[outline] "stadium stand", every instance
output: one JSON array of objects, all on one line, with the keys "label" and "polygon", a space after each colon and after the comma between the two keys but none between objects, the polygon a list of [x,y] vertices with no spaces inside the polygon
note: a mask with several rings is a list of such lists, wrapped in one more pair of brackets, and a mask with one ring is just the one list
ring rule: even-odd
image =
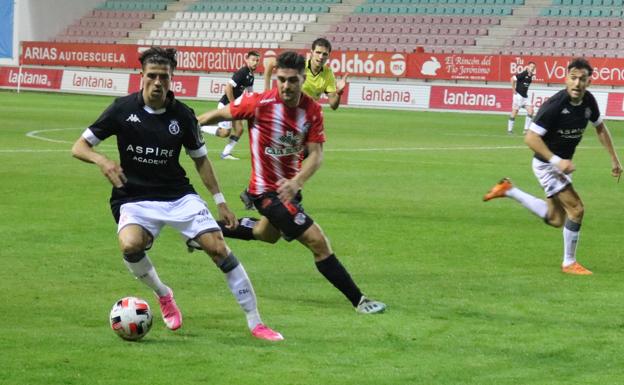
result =
[{"label": "stadium stand", "polygon": [[329,38],[337,50],[372,50],[388,52],[411,52],[422,49],[428,52],[451,53],[484,53],[526,55],[572,55],[624,57],[624,0],[372,0],[352,1],[330,0],[260,0],[253,2],[238,0],[227,1],[193,0],[107,0],[90,13],[71,25],[53,39],[58,42],[127,43],[151,45],[202,46],[253,48],[304,48],[310,42],[310,34]]}]

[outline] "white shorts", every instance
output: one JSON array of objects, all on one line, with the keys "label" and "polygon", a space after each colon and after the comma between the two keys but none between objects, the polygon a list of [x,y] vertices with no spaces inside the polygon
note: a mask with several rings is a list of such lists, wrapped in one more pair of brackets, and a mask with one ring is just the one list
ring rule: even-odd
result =
[{"label": "white shorts", "polygon": [[557,167],[547,162],[543,162],[533,157],[532,164],[533,172],[544,190],[547,197],[549,198],[560,192],[567,186],[572,183],[572,179],[570,175],[562,173]]},{"label": "white shorts", "polygon": [[127,225],[134,224],[141,226],[155,239],[159,234],[164,225],[169,225],[177,229],[183,236],[185,240],[192,239],[203,233],[209,232],[220,231],[220,228],[207,207],[205,202],[196,194],[189,194],[175,201],[146,201],[132,202],[124,204],[120,207],[120,217],[118,225],[118,232]]},{"label": "white shorts", "polygon": [[[232,122],[230,121],[223,121],[218,123],[218,127],[222,128],[223,129],[231,130],[232,126]],[[218,109],[226,108],[227,106],[229,109],[229,104],[227,105],[222,104],[224,103],[219,102],[218,105]]]},{"label": "white shorts", "polygon": [[513,110],[514,109],[519,109],[523,108],[527,109],[527,107],[531,107],[532,106],[529,101],[529,99],[524,97],[517,93],[514,93],[512,105]]}]

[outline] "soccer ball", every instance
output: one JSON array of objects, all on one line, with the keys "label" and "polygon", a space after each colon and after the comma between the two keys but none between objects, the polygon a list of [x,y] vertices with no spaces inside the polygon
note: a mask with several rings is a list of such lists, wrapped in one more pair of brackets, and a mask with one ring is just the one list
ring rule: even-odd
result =
[{"label": "soccer ball", "polygon": [[119,300],[114,304],[110,313],[110,325],[114,332],[123,339],[133,341],[143,338],[149,331],[152,325],[152,313],[148,304],[145,300],[135,297],[126,297]]}]

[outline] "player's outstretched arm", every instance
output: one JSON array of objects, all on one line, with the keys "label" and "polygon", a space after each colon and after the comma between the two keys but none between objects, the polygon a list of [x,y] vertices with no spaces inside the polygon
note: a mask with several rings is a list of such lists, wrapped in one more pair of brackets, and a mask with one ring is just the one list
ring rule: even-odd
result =
[{"label": "player's outstretched arm", "polygon": [[619,178],[622,173],[622,165],[615,150],[610,133],[604,122],[601,122],[596,128],[597,135],[601,143],[607,150],[611,157],[612,165],[612,176]]},{"label": "player's outstretched arm", "polygon": [[211,163],[206,156],[203,156],[198,158],[193,158],[196,169],[203,183],[212,195],[218,210],[220,219],[225,221],[226,227],[233,229],[238,225],[235,215],[230,211],[220,190],[217,178]]},{"label": "player's outstretched arm", "polygon": [[227,108],[216,109],[205,113],[199,116],[198,119],[200,126],[207,125],[215,124],[219,122],[225,121],[229,121],[233,120],[229,107],[225,107]]},{"label": "player's outstretched arm", "polygon": [[95,151],[91,145],[81,136],[74,144],[72,148],[72,155],[78,159],[88,163],[93,163],[99,166],[101,171],[107,178],[114,187],[121,188],[128,181],[120,165],[116,162]]}]

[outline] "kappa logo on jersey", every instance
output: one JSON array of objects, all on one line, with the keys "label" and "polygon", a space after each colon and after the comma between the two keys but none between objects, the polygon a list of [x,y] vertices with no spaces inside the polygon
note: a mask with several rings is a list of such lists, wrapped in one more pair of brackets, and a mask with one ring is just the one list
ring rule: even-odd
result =
[{"label": "kappa logo on jersey", "polygon": [[141,121],[136,114],[130,114],[130,116],[126,119],[126,123],[127,122],[141,123]]},{"label": "kappa logo on jersey", "polygon": [[588,106],[585,110],[584,115],[586,119],[589,119],[591,116],[591,110]]},{"label": "kappa logo on jersey", "polygon": [[564,108],[561,112],[561,114],[570,114],[570,111],[566,108]]},{"label": "kappa logo on jersey", "polygon": [[180,129],[179,124],[177,120],[171,120],[168,128],[169,132],[173,135],[176,135],[180,133]]}]

